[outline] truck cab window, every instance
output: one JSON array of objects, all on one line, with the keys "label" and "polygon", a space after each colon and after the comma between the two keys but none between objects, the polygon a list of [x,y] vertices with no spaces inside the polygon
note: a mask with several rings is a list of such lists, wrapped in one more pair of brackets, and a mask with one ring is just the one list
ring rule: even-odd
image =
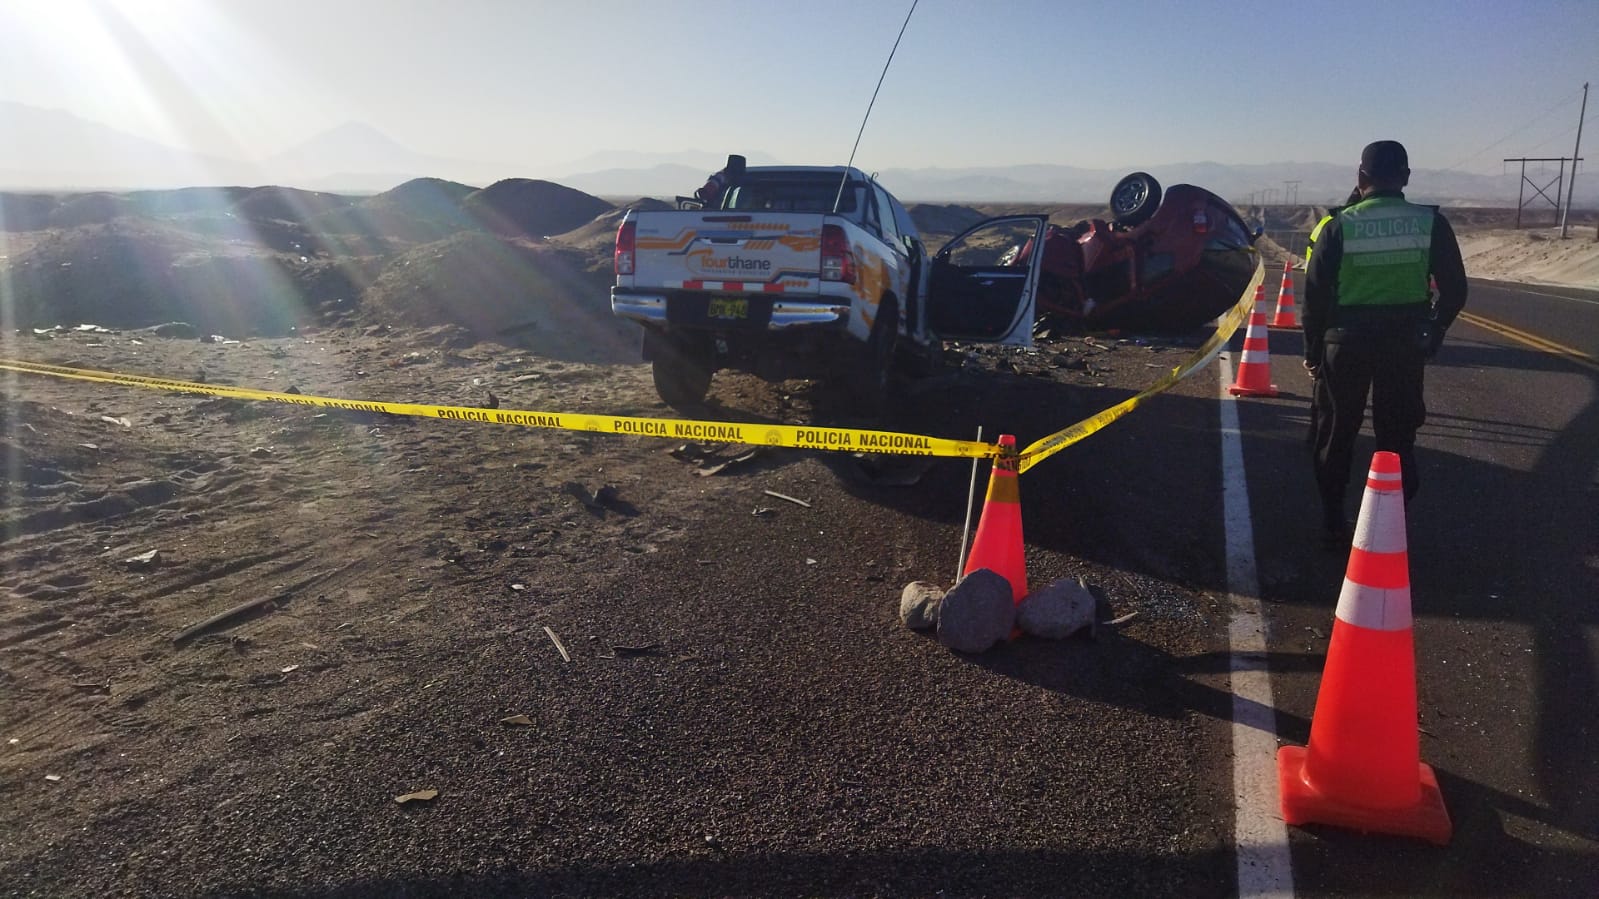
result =
[{"label": "truck cab window", "polygon": [[901,241],[895,218],[892,202],[885,190],[879,185],[873,184],[873,192],[877,214],[879,231],[884,240],[891,245],[900,245]]}]

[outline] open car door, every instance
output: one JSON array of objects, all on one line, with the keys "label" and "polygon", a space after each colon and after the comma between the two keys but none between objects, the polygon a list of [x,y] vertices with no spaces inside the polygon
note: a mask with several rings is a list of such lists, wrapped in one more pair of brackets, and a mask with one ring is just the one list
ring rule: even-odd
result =
[{"label": "open car door", "polygon": [[932,260],[927,293],[928,326],[935,338],[1018,345],[1031,345],[1047,215],[1023,215],[984,219],[943,246]]}]

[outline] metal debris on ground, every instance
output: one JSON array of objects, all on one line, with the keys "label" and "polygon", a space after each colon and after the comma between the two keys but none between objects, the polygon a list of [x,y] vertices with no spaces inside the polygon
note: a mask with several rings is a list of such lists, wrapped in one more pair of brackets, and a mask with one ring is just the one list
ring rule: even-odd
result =
[{"label": "metal debris on ground", "polygon": [[571,660],[569,653],[560,639],[550,627],[544,625],[543,629],[557,649],[565,662],[569,663]]},{"label": "metal debris on ground", "polygon": [[790,496],[767,489],[763,490],[763,494],[792,503],[807,508],[813,507],[809,502]]}]

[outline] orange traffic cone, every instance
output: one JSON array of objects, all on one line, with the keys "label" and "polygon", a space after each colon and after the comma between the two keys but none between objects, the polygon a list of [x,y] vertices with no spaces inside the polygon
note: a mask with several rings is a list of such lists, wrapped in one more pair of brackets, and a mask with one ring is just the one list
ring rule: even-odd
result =
[{"label": "orange traffic cone", "polygon": [[1282,816],[1288,824],[1323,823],[1369,832],[1415,837],[1443,846],[1450,840],[1453,829],[1432,769],[1420,761],[1410,591],[1401,468],[1397,453],[1378,451],[1373,459],[1335,620],[1307,748],[1284,746],[1277,757]]},{"label": "orange traffic cone", "polygon": [[993,464],[991,478],[973,545],[962,574],[967,575],[978,569],[987,568],[1006,578],[1011,585],[1014,602],[1019,604],[1028,592],[1026,578],[1018,475],[1019,463],[1014,435],[1001,435],[999,439],[1000,453]]},{"label": "orange traffic cone", "polygon": [[1279,328],[1295,328],[1299,326],[1297,313],[1292,275],[1292,264],[1286,261],[1275,315],[1269,326]]},{"label": "orange traffic cone", "polygon": [[1267,303],[1263,284],[1257,286],[1253,310],[1247,328],[1240,363],[1234,385],[1228,389],[1233,396],[1251,396],[1274,397],[1278,395],[1278,388],[1271,383],[1269,344],[1269,333],[1266,321]]}]

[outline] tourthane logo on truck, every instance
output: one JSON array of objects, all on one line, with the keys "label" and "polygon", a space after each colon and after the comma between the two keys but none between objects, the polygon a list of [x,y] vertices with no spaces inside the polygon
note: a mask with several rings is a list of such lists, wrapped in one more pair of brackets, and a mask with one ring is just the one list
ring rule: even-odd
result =
[{"label": "tourthane logo on truck", "polygon": [[724,256],[715,256],[711,250],[701,250],[689,254],[689,268],[700,274],[719,276],[736,275],[769,275],[772,270],[772,260],[735,254]]}]

